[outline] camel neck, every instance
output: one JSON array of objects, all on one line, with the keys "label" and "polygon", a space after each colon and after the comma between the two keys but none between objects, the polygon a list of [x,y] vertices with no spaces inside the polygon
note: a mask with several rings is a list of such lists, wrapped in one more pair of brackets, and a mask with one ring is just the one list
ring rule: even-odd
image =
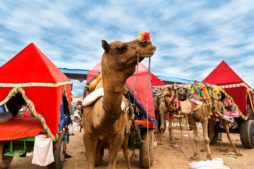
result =
[{"label": "camel neck", "polygon": [[119,117],[121,110],[121,105],[123,92],[123,88],[126,81],[126,79],[120,78],[120,76],[116,74],[120,74],[119,73],[113,74],[109,73],[111,74],[104,73],[102,78],[103,80],[104,97],[103,98],[103,107],[107,115],[108,113],[110,117],[115,117],[117,120],[117,117]]}]

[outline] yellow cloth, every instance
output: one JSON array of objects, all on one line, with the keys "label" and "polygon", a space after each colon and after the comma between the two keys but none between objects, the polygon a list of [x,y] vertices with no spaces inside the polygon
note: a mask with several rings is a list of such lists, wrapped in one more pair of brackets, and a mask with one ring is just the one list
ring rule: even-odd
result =
[{"label": "yellow cloth", "polygon": [[102,78],[102,75],[101,74],[97,76],[96,79],[95,79],[90,83],[89,87],[89,91],[92,92],[94,90],[95,90],[96,87],[99,82]]}]

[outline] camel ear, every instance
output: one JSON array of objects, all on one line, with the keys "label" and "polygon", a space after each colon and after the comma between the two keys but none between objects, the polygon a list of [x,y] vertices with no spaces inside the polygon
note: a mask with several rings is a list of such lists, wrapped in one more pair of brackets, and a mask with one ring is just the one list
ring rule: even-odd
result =
[{"label": "camel ear", "polygon": [[110,48],[110,46],[106,40],[102,40],[102,46],[105,52],[109,52]]}]

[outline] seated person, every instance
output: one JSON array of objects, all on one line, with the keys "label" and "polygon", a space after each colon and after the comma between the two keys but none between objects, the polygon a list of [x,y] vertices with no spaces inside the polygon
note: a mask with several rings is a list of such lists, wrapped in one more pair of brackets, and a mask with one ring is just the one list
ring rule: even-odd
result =
[{"label": "seated person", "polygon": [[70,114],[69,113],[65,113],[64,109],[64,105],[62,103],[60,109],[61,114],[59,127],[59,133],[64,133],[65,135],[63,143],[64,144],[64,148],[65,158],[71,158],[72,156],[68,154],[67,153],[67,145],[69,142],[69,137],[70,135],[68,127],[72,122],[70,116]]}]

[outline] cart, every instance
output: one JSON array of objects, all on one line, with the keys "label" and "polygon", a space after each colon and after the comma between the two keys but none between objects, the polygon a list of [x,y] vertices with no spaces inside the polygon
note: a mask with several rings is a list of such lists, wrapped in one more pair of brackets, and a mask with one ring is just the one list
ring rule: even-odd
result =
[{"label": "cart", "polygon": [[[236,125],[232,125],[229,132],[240,134],[241,144],[246,148],[254,148],[254,117],[253,115],[254,109],[253,94],[250,86],[239,76],[235,72],[224,60],[203,80],[203,82],[217,85],[221,87],[232,97],[234,101],[238,106],[240,110],[239,115],[231,115]],[[218,134],[224,131],[219,122],[216,122],[215,129],[215,134],[214,138],[210,138],[212,144],[216,143],[218,139]]]},{"label": "cart", "polygon": [[[14,117],[3,123],[0,123],[0,129],[1,133],[0,138],[0,168],[4,169],[9,167],[13,157],[26,157],[33,151],[36,135],[44,135],[53,141],[54,162],[48,165],[48,169],[62,169],[65,156],[64,151],[64,142],[65,132],[59,131],[59,126],[61,114],[69,114],[71,109],[71,83],[67,77],[32,43],[31,43],[9,61],[0,68],[0,105],[3,111],[10,112]],[[30,117],[25,117],[21,109],[22,106],[26,106],[30,109],[25,113],[30,113]]]}]

